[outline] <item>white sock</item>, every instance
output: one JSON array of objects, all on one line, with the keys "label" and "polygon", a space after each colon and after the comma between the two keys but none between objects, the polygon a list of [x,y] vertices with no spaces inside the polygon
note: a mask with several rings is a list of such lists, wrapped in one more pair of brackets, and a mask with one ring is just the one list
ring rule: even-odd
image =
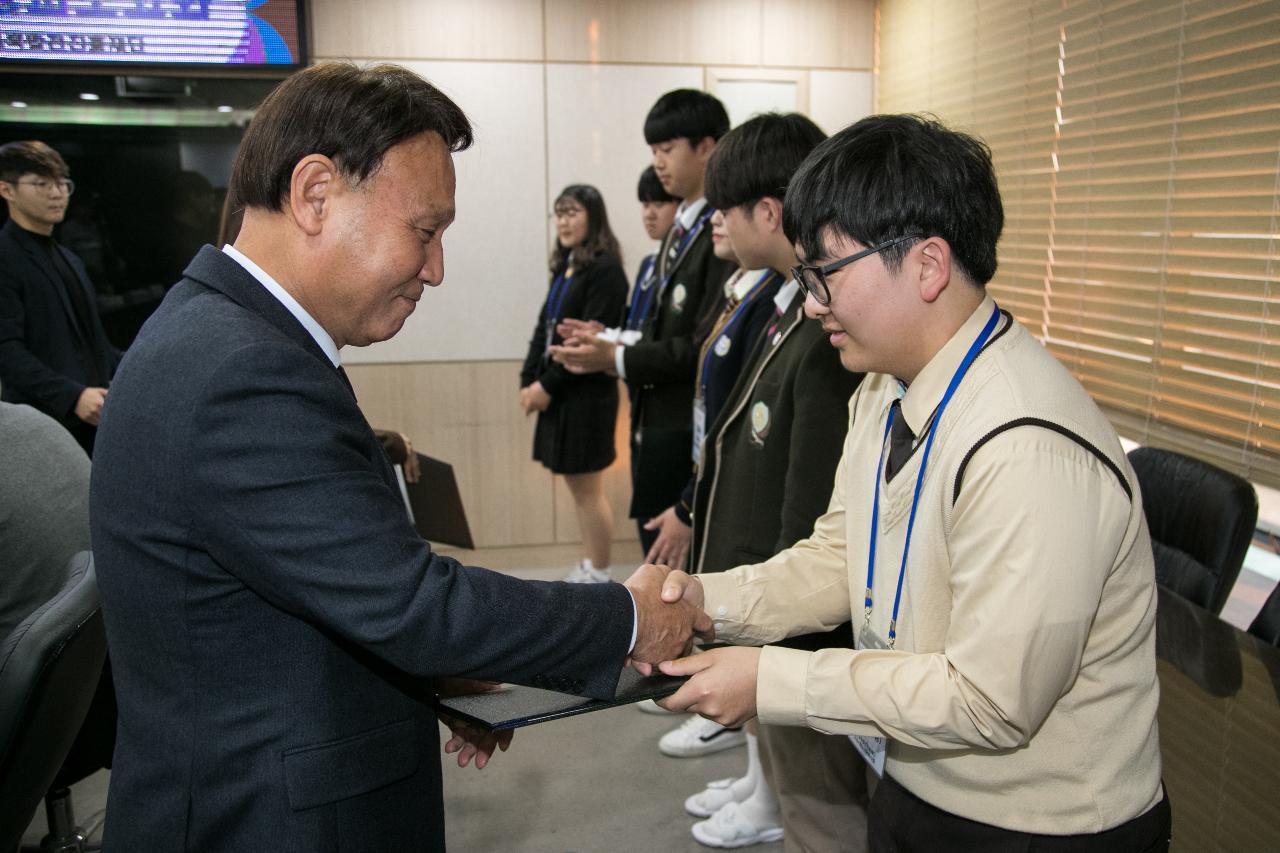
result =
[{"label": "white sock", "polygon": [[741,802],[739,806],[756,825],[772,824],[776,825],[781,823],[780,812],[780,805],[768,782],[761,776],[757,781],[751,794],[747,799]]},{"label": "white sock", "polygon": [[759,756],[759,748],[758,737],[750,732],[746,732],[746,741],[748,756],[748,766],[747,775],[759,778],[763,773],[762,766]]},{"label": "white sock", "polygon": [[598,577],[609,578],[610,574],[608,567],[601,569],[596,568],[588,557],[581,558],[581,566],[589,572]]},{"label": "white sock", "polygon": [[734,800],[741,802],[751,795],[763,778],[763,772],[759,757],[757,737],[747,732],[748,767],[744,776],[734,780],[730,787]]}]

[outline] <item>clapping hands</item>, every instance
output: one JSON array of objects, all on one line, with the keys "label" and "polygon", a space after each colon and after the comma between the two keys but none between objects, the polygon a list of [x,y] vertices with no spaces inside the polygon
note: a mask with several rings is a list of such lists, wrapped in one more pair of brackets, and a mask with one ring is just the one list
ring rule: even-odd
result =
[{"label": "clapping hands", "polygon": [[566,319],[557,325],[557,333],[563,340],[562,345],[549,347],[549,351],[553,359],[572,374],[601,373],[616,375],[614,360],[616,344],[598,338],[598,333],[604,330],[603,324],[572,319]]}]

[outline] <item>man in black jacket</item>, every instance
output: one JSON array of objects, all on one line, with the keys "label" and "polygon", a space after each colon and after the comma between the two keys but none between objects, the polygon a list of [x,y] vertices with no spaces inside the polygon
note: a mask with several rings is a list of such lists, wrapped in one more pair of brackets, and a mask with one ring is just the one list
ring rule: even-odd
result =
[{"label": "man in black jacket", "polygon": [[96,427],[120,354],[108,341],[96,308],[96,295],[82,262],[53,238],[54,227],[63,221],[74,185],[63,157],[41,141],[19,141],[0,146],[0,195],[8,205],[9,219],[0,232],[0,400],[29,404],[59,421],[91,455]]}]

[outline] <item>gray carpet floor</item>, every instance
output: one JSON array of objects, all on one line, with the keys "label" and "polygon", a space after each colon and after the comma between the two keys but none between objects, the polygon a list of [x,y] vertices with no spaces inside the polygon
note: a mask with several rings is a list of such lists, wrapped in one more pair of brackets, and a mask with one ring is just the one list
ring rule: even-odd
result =
[{"label": "gray carpet floor", "polygon": [[[685,718],[649,715],[626,707],[551,722],[519,730],[509,752],[499,754],[485,770],[457,767],[452,756],[443,756],[448,848],[455,853],[624,853],[631,851],[707,851],[689,835],[694,819],[683,812],[682,801],[712,779],[740,775],[746,764],[746,749],[737,748],[701,758],[673,759],[658,753],[656,739]],[[81,825],[88,826],[105,807],[108,772],[104,770],[73,787],[74,806]],[[43,808],[27,832],[24,843],[37,844],[46,831]],[[778,853],[782,843],[753,846],[752,851]]]}]

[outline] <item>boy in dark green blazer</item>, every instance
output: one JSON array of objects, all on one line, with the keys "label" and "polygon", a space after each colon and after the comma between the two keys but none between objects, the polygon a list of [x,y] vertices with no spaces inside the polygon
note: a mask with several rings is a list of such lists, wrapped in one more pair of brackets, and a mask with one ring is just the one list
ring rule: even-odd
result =
[{"label": "boy in dark green blazer", "polygon": [[[814,522],[826,509],[848,423],[847,402],[863,376],[845,371],[818,322],[804,318],[802,293],[789,272],[798,259],[782,228],[783,198],[792,173],[825,135],[804,116],[771,114],[753,118],[726,136],[708,172],[707,195],[723,213],[730,240],[742,263],[753,268],[770,267],[789,276],[775,300],[777,311],[705,439],[694,495],[691,572],[716,572],[766,559],[809,535]],[[784,824],[788,850],[838,851],[865,834],[866,786],[862,763],[847,738],[826,736],[809,729],[760,725],[758,737],[763,780],[754,764],[743,779],[718,781],[685,802],[690,813],[712,816],[693,827],[695,839],[714,846],[737,846],[751,838],[774,840],[770,825]],[[810,635],[786,641],[807,649],[853,644],[847,625],[829,634]]]}]

